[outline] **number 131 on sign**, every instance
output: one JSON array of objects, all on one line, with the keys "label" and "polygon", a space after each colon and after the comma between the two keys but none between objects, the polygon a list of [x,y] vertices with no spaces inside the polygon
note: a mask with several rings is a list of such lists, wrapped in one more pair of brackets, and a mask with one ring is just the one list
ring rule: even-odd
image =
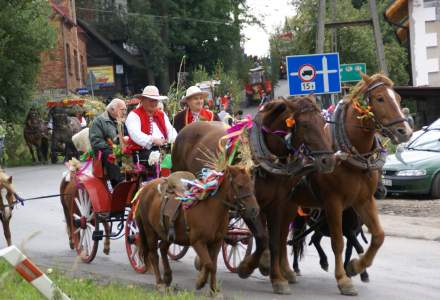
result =
[{"label": "number 131 on sign", "polygon": [[304,91],[311,91],[316,89],[315,86],[315,82],[302,82],[301,85],[301,90]]}]

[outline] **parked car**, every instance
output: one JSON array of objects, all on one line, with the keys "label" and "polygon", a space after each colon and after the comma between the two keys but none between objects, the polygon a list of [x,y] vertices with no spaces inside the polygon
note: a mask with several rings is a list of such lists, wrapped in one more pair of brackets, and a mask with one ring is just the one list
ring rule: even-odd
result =
[{"label": "parked car", "polygon": [[440,198],[440,123],[438,119],[432,125],[417,132],[405,146],[398,147],[396,153],[388,157],[383,169],[383,183],[387,189],[388,194],[430,195],[434,198]]}]

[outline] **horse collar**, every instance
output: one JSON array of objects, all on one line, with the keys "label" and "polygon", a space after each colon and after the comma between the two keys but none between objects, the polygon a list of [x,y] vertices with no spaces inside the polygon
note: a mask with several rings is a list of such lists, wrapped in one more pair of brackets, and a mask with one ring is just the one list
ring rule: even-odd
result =
[{"label": "horse collar", "polygon": [[364,154],[359,153],[355,147],[352,144],[348,138],[344,122],[347,108],[345,100],[341,100],[336,107],[331,124],[333,141],[336,151],[342,151],[350,154],[346,162],[360,169],[364,170],[381,169],[385,162],[387,154],[380,142],[379,138],[375,135],[374,140],[374,147],[372,151]]}]

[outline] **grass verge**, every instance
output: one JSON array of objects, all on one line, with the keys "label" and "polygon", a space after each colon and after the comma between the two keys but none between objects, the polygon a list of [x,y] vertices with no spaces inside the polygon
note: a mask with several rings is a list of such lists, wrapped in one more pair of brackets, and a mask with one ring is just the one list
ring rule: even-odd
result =
[{"label": "grass verge", "polygon": [[[184,299],[182,300],[196,299],[195,294],[188,292],[180,292],[165,294],[149,291],[144,288],[138,286],[127,284],[126,285],[118,283],[100,284],[91,279],[75,278],[70,278],[58,271],[44,270],[54,283],[73,300],[89,299],[98,300],[117,300],[121,299],[125,300],[140,299],[165,300]],[[0,300],[44,300],[37,290],[31,285],[22,279],[10,266],[4,259],[0,259]]]}]

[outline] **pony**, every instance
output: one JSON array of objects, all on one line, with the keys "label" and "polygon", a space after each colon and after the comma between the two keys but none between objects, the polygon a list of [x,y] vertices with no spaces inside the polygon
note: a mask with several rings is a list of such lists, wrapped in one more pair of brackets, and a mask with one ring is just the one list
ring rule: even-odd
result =
[{"label": "pony", "polygon": [[[327,257],[320,244],[322,237],[330,237],[330,231],[327,219],[324,211],[318,209],[312,211],[306,215],[302,216],[298,215],[294,220],[292,224],[292,239],[288,242],[292,245],[293,261],[293,269],[297,275],[301,274],[299,266],[299,259],[302,255],[304,251],[305,241],[305,236],[313,230],[313,234],[310,241],[309,246],[313,244],[318,252],[320,259],[320,266],[324,271],[328,271],[329,266]],[[351,258],[353,247],[359,255],[365,252],[357,237],[359,234],[366,244],[368,242],[363,231],[362,226],[363,224],[356,212],[351,207],[343,211],[342,220],[342,232],[347,241],[345,254],[344,267],[348,264]],[[366,270],[360,274],[361,280],[364,282],[369,282],[369,276]],[[307,224],[311,228],[306,231]]]},{"label": "pony", "polygon": [[[12,184],[12,176],[8,176],[1,168],[0,170],[0,219],[2,223],[5,237],[8,246],[12,245],[11,244],[11,235],[9,223],[12,216],[12,211],[16,202],[14,186]],[[6,205],[4,202],[4,198],[6,198]],[[3,192],[6,191],[6,193]]]},{"label": "pony", "polygon": [[[193,247],[199,258],[198,267],[200,271],[196,281],[196,289],[204,287],[210,276],[210,290],[214,295],[217,291],[216,273],[217,269],[217,259],[223,239],[226,235],[230,209],[239,212],[242,217],[248,220],[255,220],[259,210],[253,191],[253,180],[250,172],[246,167],[232,166],[226,166],[215,194],[208,194],[206,199],[197,200],[191,207],[180,210],[175,221],[175,232],[174,237],[171,241],[165,226],[162,221],[164,201],[167,197],[171,197],[169,192],[160,187],[174,176],[190,180],[196,178],[190,172],[176,172],[167,178],[161,178],[150,181],[140,190],[135,214],[135,218],[138,225],[140,237],[139,254],[147,266],[152,266],[156,279],[156,286],[160,289],[170,285],[172,280],[172,273],[168,259],[168,249],[172,243]],[[162,278],[159,268],[159,257],[157,252],[159,246],[164,270],[164,278]],[[182,187],[178,187],[176,194],[182,191]]]},{"label": "pony", "polygon": [[[317,169],[322,172],[331,172],[335,166],[336,160],[332,149],[330,140],[326,138],[324,129],[325,121],[313,95],[295,98],[274,100],[266,104],[253,120],[253,126],[250,131],[249,142],[255,167],[253,170],[255,178],[255,194],[261,210],[260,217],[255,224],[250,223],[245,220],[254,235],[256,242],[256,250],[242,261],[238,269],[239,277],[246,278],[260,265],[260,271],[266,275],[270,271],[270,275],[274,292],[282,294],[290,293],[287,281],[295,281],[295,274],[282,271],[281,249],[286,247],[286,243],[290,220],[294,217],[291,206],[290,192],[304,173]],[[209,149],[212,153],[218,151],[219,140],[226,134],[226,126],[220,122],[197,122],[187,126],[181,131],[176,139],[172,155],[174,171],[188,171],[196,174],[204,167],[203,158],[204,149]],[[268,249],[270,245],[270,254]]]},{"label": "pony", "polygon": [[[325,210],[330,231],[332,248],[335,256],[335,277],[341,294],[348,295],[358,295],[350,277],[359,274],[372,265],[374,258],[384,241],[384,232],[379,220],[377,207],[374,196],[379,178],[379,172],[385,161],[386,153],[381,145],[376,133],[386,136],[395,144],[408,141],[412,135],[412,131],[402,113],[400,107],[400,97],[393,89],[393,82],[383,74],[375,74],[371,76],[362,73],[362,80],[357,84],[349,95],[338,103],[328,130],[332,138],[333,147],[335,151],[343,151],[348,154],[347,159],[338,164],[332,174],[325,174],[317,172],[309,175],[295,188],[290,201],[297,206],[313,208],[319,207]],[[371,233],[371,242],[366,252],[357,259],[352,259],[345,268],[342,258],[343,244],[342,221],[342,213],[347,207],[352,207],[360,217]],[[284,268],[290,268],[287,263]]]},{"label": "pony", "polygon": [[49,112],[49,116],[52,120],[53,124],[53,129],[51,143],[51,162],[56,164],[57,160],[57,153],[63,152],[65,157],[64,160],[65,162],[69,161],[72,157],[78,158],[78,152],[75,147],[72,141],[72,136],[79,132],[81,130],[81,126],[80,122],[78,118],[69,116],[65,107],[55,106]]},{"label": "pony", "polygon": [[49,131],[47,125],[40,117],[37,110],[35,108],[31,108],[28,113],[25,121],[25,125],[23,131],[25,141],[28,147],[32,157],[32,160],[35,164],[36,160],[34,153],[34,147],[39,162],[46,163],[48,159],[49,139]]}]

